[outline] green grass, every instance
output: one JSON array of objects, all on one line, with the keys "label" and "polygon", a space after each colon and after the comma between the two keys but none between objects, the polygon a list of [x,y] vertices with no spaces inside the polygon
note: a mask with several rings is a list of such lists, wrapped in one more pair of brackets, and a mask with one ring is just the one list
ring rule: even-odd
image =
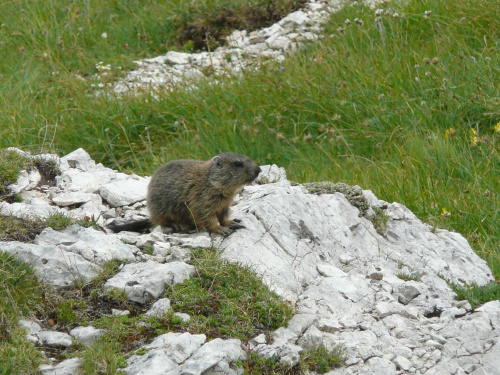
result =
[{"label": "green grass", "polygon": [[25,168],[26,159],[14,152],[10,152],[5,150],[0,149],[0,201],[4,200],[7,196],[6,187],[16,181],[18,177],[21,170]]},{"label": "green grass", "polygon": [[328,350],[321,345],[317,350],[306,350],[301,353],[299,363],[293,367],[279,363],[275,358],[268,359],[260,357],[254,353],[249,353],[246,362],[242,363],[245,375],[301,375],[308,374],[312,371],[319,374],[323,374],[343,365],[344,357],[342,347],[338,346],[332,350]]},{"label": "green grass", "polygon": [[494,300],[500,300],[500,284],[497,282],[492,282],[482,286],[473,285],[469,286],[468,285],[462,286],[447,281],[450,286],[457,295],[457,300],[466,300],[470,303],[472,308],[474,309],[483,304],[489,301]]},{"label": "green grass", "polygon": [[209,338],[224,337],[233,337],[238,338],[245,342],[262,332],[269,332],[285,325],[292,315],[292,310],[289,305],[266,287],[258,276],[248,268],[222,260],[217,252],[212,249],[206,250],[193,250],[192,264],[197,268],[197,275],[166,290],[165,296],[171,300],[171,305],[174,312],[188,313],[192,317],[188,324],[179,322],[175,323],[174,316],[167,317],[166,322],[171,322],[174,327],[196,333],[204,333]]},{"label": "green grass", "polygon": [[33,374],[37,372],[37,368],[43,361],[42,355],[33,344],[25,340],[25,331],[16,326],[20,317],[33,315],[43,303],[43,288],[33,271],[27,264],[23,263],[4,253],[0,252],[0,374],[25,373]]}]

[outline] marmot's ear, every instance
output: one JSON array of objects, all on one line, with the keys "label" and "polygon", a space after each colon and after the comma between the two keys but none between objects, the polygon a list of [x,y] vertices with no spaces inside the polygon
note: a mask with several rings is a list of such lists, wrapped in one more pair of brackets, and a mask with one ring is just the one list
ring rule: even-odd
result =
[{"label": "marmot's ear", "polygon": [[220,168],[222,167],[222,161],[220,156],[214,156],[212,160],[217,167]]}]

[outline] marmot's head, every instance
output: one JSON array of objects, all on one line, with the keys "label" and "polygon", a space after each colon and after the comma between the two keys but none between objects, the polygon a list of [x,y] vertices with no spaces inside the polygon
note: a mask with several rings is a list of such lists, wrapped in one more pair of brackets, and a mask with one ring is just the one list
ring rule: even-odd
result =
[{"label": "marmot's head", "polygon": [[209,173],[209,179],[212,185],[218,189],[229,191],[234,191],[238,188],[251,182],[257,178],[261,170],[258,165],[246,156],[232,153],[221,153],[212,158]]}]

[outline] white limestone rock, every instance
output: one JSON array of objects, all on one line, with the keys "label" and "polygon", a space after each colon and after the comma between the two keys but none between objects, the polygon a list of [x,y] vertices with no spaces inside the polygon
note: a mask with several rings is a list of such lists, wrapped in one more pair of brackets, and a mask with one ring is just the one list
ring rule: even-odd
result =
[{"label": "white limestone rock", "polygon": [[301,337],[297,343],[303,348],[309,350],[316,350],[322,345],[323,341],[323,335],[321,331],[315,326],[310,326],[307,330]]},{"label": "white limestone rock", "polygon": [[124,180],[113,181],[100,187],[99,192],[102,198],[106,200],[112,207],[119,207],[129,205],[146,199],[148,183],[150,179],[136,176],[132,176]]},{"label": "white limestone rock", "polygon": [[251,43],[247,36],[247,34],[246,30],[241,31],[237,30],[235,30],[227,37],[226,38],[227,45],[231,47],[243,48]]},{"label": "white limestone rock", "polygon": [[410,302],[421,294],[417,287],[408,283],[407,285],[403,285],[403,286],[399,288],[399,292],[398,301],[404,305],[408,305]]},{"label": "white limestone rock", "polygon": [[[441,363],[443,344],[428,339],[440,333],[428,325],[425,315],[434,311],[442,312],[444,325],[453,327],[466,310],[457,306],[454,293],[437,274],[445,274],[456,282],[484,284],[492,280],[491,272],[486,265],[457,234],[444,231],[434,234],[401,204],[388,204],[391,217],[387,238],[379,235],[368,221],[359,217],[358,212],[345,198],[343,194],[325,194],[320,196],[305,194],[300,186],[270,184],[247,187],[238,204],[233,208],[235,216],[242,219],[247,227],[222,240],[223,258],[250,266],[263,276],[265,282],[284,297],[296,302],[298,314],[309,314],[314,322],[301,326],[290,321],[289,328],[276,330],[272,345],[258,344],[254,350],[265,357],[279,356],[284,346],[299,345],[312,347],[322,345],[330,348],[344,344],[352,371],[373,371],[379,364],[388,373],[396,373],[396,364],[391,361],[398,356],[397,367],[406,367],[410,348],[423,347],[438,351],[424,360],[429,361],[429,368]],[[421,276],[420,282],[406,282],[397,277],[401,264],[407,264]],[[390,358],[382,358],[386,353],[399,353]],[[247,253],[243,248],[252,248]],[[376,273],[383,277],[372,277]]]},{"label": "white limestone rock", "polygon": [[63,193],[55,194],[52,198],[53,203],[59,206],[65,207],[63,206],[77,205],[85,203],[91,201],[94,194],[78,192],[65,192]]},{"label": "white limestone rock", "polygon": [[52,331],[40,331],[37,335],[39,339],[42,344],[51,347],[70,347],[73,343],[71,336],[67,334],[62,332]]},{"label": "white limestone rock", "polygon": [[170,300],[167,298],[163,298],[158,300],[157,300],[145,314],[146,316],[150,317],[152,316],[157,317],[161,317],[163,316],[170,310],[171,306]]},{"label": "white limestone rock", "polygon": [[88,154],[84,149],[80,148],[61,158],[61,162],[65,162],[72,168],[76,168],[82,171],[86,171],[94,168],[96,164],[91,158],[89,154]]},{"label": "white limestone rock", "polygon": [[65,252],[78,254],[88,261],[102,266],[104,263],[113,259],[132,261],[136,261],[135,254],[138,250],[137,247],[123,243],[116,235],[103,233],[92,228],[85,228],[78,225],[73,225],[61,231],[56,231],[50,228],[46,228],[35,240],[35,244],[46,246],[54,246]]},{"label": "white limestone rock", "polygon": [[160,242],[156,242],[153,246],[154,250],[153,251],[153,255],[158,255],[164,257],[166,262],[177,261],[186,262],[190,262],[192,254],[190,249],[177,246],[171,246],[170,243]]},{"label": "white limestone rock", "polygon": [[24,319],[20,319],[18,323],[20,327],[24,328],[27,332],[26,336],[27,340],[28,340],[35,343],[40,343],[39,339],[37,334],[42,331],[42,329],[40,325],[36,322],[31,320]]},{"label": "white limestone rock", "polygon": [[240,340],[234,339],[224,340],[217,338],[205,344],[200,348],[188,359],[184,363],[166,374],[170,375],[193,374],[201,374],[210,372],[214,374],[235,375],[239,373],[229,367],[230,364],[234,364],[235,361],[242,361],[246,359],[246,353],[242,350]]},{"label": "white limestone rock", "polygon": [[184,53],[172,51],[169,51],[165,56],[165,61],[170,64],[172,65],[183,64],[188,64],[190,63],[191,55],[188,53]]},{"label": "white limestone rock", "polygon": [[7,190],[14,194],[18,194],[25,190],[30,190],[36,187],[41,180],[41,176],[38,170],[34,169],[29,172],[22,170],[19,174],[17,181],[13,184],[7,185]]},{"label": "white limestone rock", "polygon": [[[181,235],[177,234],[168,236],[167,237],[171,244],[189,248],[208,248],[214,245],[214,239],[210,237],[210,235],[206,232],[199,233],[185,234]],[[215,241],[219,240],[217,238]]]},{"label": "white limestone rock", "polygon": [[184,322],[189,322],[191,318],[189,315],[190,314],[182,313],[174,313],[174,317],[175,316],[179,318]]},{"label": "white limestone rock", "polygon": [[261,166],[261,171],[258,176],[254,181],[253,184],[261,185],[271,183],[282,183],[286,185],[290,184],[286,177],[286,173],[285,169],[278,166],[274,164],[272,165],[267,165]]},{"label": "white limestone rock", "polygon": [[79,367],[81,362],[81,358],[70,358],[59,363],[55,365],[50,365],[44,364],[39,366],[39,370],[41,371],[42,375],[77,375],[79,371]]},{"label": "white limestone rock", "polygon": [[104,286],[104,291],[109,291],[112,289],[124,290],[129,300],[144,304],[147,300],[158,298],[164,290],[166,284],[170,285],[174,285],[187,279],[195,272],[195,267],[182,262],[173,262],[162,264],[152,261],[148,261],[143,263],[135,263],[125,265],[120,272],[106,282]]},{"label": "white limestone rock", "polygon": [[279,21],[279,24],[284,27],[285,27],[291,24],[295,26],[300,26],[306,24],[310,21],[306,13],[301,10],[299,10],[289,14],[285,17]]},{"label": "white limestone rock", "polygon": [[30,244],[13,241],[11,242],[0,242],[0,251],[8,253],[31,265],[39,277],[48,284],[57,287],[68,287],[76,285],[82,282],[86,283],[97,276],[101,269],[99,266],[86,260],[80,255],[65,251],[53,246]]},{"label": "white limestone rock", "polygon": [[73,329],[69,332],[70,336],[71,336],[79,342],[87,346],[92,344],[95,340],[104,335],[105,331],[102,329],[97,329],[91,326],[84,327],[82,326],[78,326]]},{"label": "white limestone rock", "polygon": [[35,198],[29,198],[22,202],[17,202],[10,204],[6,202],[0,202],[0,215],[5,216],[13,216],[19,218],[46,218],[51,215],[59,213],[63,213],[67,214],[68,213],[55,206],[51,206],[46,200]]},{"label": "white limestone rock", "polygon": [[147,350],[147,354],[141,356],[134,355],[127,359],[128,366],[123,371],[128,375],[162,375],[168,373],[176,368],[185,361],[205,343],[206,339],[205,335],[193,335],[189,333],[167,333],[157,337],[150,343],[142,347]]},{"label": "white limestone rock", "polygon": [[94,167],[87,167],[91,169],[84,172],[77,168],[70,168],[55,178],[57,187],[67,192],[98,193],[99,187],[108,183],[117,176],[115,172],[99,164]]},{"label": "white limestone rock", "polygon": [[267,39],[266,38],[266,42],[270,48],[277,50],[281,50],[285,51],[290,48],[291,43],[290,39],[284,36],[278,36],[276,37],[272,36]]}]

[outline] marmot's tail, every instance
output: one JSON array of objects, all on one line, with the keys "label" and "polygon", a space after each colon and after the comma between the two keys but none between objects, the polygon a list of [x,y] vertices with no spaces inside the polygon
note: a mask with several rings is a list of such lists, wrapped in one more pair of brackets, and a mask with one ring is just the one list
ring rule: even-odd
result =
[{"label": "marmot's tail", "polygon": [[110,222],[106,224],[106,227],[110,229],[115,232],[128,231],[141,232],[147,229],[152,227],[152,222],[147,218],[143,219],[139,219],[134,221],[129,218],[115,218]]}]

